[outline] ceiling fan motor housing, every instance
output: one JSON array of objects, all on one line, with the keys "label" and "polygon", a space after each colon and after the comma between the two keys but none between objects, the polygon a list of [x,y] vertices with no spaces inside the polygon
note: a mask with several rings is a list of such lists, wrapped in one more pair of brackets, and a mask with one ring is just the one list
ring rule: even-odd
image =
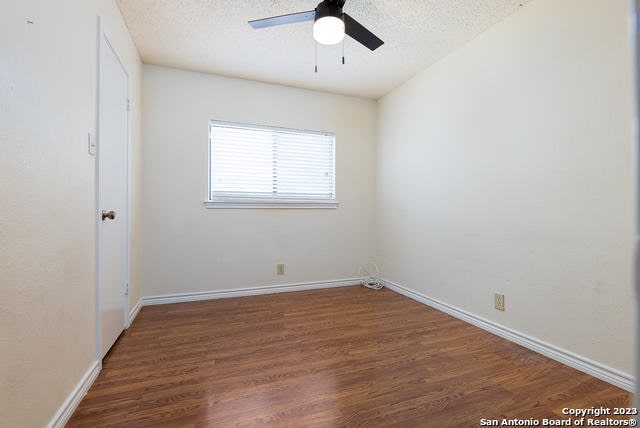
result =
[{"label": "ceiling fan motor housing", "polygon": [[314,22],[321,18],[331,16],[338,18],[342,20],[343,16],[342,6],[344,5],[344,1],[339,0],[335,1],[326,0],[318,4],[316,8],[315,18]]}]

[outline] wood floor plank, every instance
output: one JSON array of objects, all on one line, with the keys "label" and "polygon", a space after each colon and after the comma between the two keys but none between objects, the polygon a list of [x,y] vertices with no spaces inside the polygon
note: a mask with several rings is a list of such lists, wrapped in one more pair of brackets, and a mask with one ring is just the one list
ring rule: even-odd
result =
[{"label": "wood floor plank", "polygon": [[377,292],[356,286],[310,291],[144,307],[129,330],[122,335],[104,360],[102,372],[68,423],[69,427],[107,426],[140,427],[314,426],[327,427],[448,427],[479,426],[481,419],[538,418],[566,419],[561,408],[630,407],[631,394],[384,288]]}]

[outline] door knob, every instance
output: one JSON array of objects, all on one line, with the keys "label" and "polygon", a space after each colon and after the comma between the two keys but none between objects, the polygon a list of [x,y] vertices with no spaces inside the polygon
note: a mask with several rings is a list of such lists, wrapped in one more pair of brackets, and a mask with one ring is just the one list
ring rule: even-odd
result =
[{"label": "door knob", "polygon": [[114,210],[108,211],[102,210],[101,216],[103,221],[107,218],[111,219],[111,220],[115,219],[116,214]]}]

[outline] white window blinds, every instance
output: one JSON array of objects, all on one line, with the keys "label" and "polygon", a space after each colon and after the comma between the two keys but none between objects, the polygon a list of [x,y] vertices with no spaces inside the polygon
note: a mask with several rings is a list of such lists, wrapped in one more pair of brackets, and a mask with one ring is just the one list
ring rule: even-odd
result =
[{"label": "white window blinds", "polygon": [[245,199],[266,200],[271,202],[304,201],[335,201],[335,163],[334,158],[335,136],[328,133],[210,121],[210,201]]}]

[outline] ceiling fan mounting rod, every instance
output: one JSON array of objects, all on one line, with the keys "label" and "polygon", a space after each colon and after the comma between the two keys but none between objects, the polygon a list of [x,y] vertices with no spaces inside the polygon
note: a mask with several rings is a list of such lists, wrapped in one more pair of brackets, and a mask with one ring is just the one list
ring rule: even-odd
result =
[{"label": "ceiling fan mounting rod", "polygon": [[344,5],[346,0],[326,0],[320,3],[331,3],[336,5],[340,8],[342,9]]}]

